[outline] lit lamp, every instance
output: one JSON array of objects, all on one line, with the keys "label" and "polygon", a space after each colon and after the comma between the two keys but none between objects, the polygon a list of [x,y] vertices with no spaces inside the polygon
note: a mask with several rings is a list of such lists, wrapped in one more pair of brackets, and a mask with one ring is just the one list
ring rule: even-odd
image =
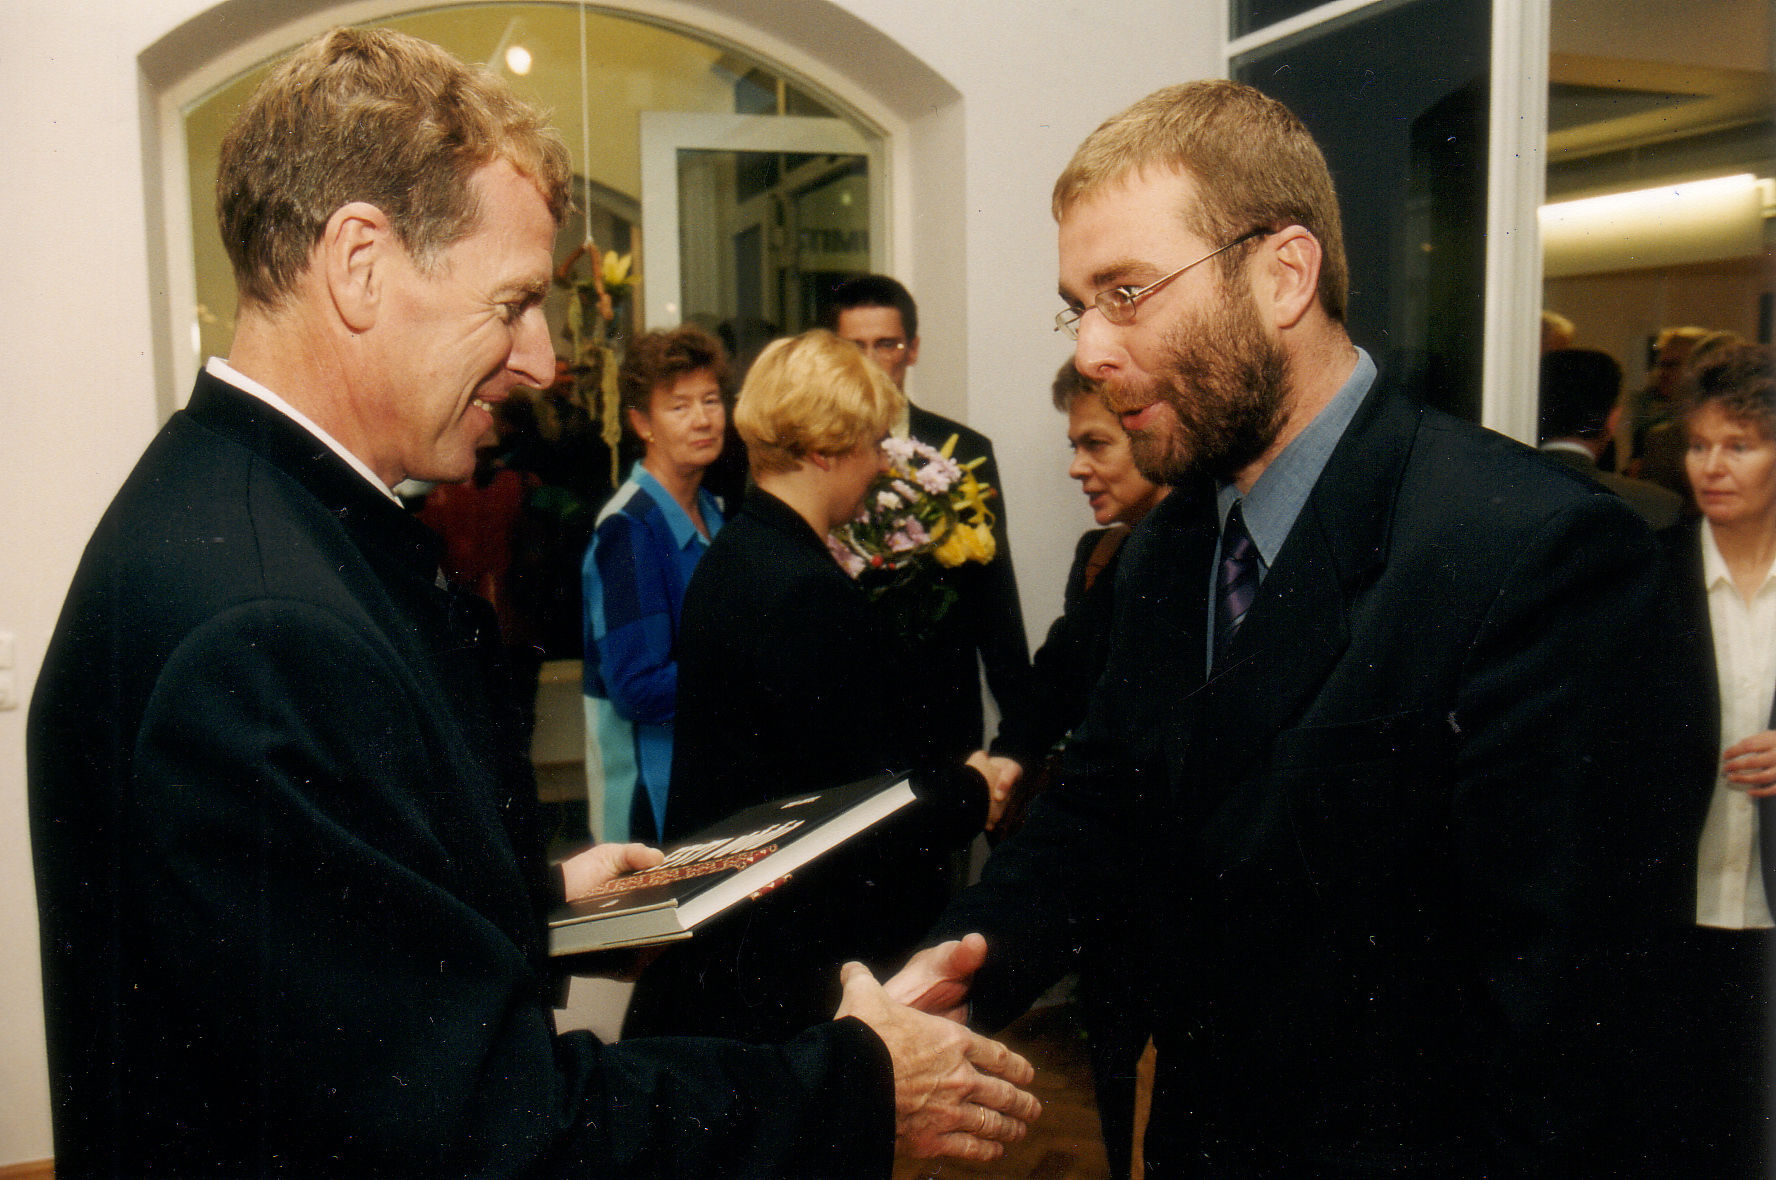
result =
[{"label": "lit lamp", "polygon": [[1747,173],[1726,177],[1544,205],[1539,211],[1546,277],[1665,267],[1757,255],[1764,250],[1763,220],[1766,188],[1771,184]]}]

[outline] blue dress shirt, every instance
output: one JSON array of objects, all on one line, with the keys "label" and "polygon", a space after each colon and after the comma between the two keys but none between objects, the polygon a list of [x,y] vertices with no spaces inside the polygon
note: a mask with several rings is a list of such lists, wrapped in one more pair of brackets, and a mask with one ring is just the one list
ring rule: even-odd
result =
[{"label": "blue dress shirt", "polygon": [[[1259,554],[1259,578],[1266,576],[1330,457],[1378,373],[1368,353],[1359,347],[1356,365],[1347,380],[1300,434],[1268,465],[1243,500],[1242,513],[1248,531]],[[1219,540],[1209,574],[1207,665],[1212,668],[1215,649],[1216,571],[1221,563]],[[1243,499],[1236,484],[1220,484],[1217,494],[1218,522],[1223,528],[1232,506]]]}]

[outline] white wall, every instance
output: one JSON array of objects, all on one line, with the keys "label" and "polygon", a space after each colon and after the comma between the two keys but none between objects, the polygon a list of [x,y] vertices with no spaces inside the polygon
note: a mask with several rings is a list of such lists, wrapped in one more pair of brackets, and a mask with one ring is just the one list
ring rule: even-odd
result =
[{"label": "white wall", "polygon": [[[12,0],[0,14],[0,123],[6,127],[6,183],[0,202],[0,308],[4,308],[11,376],[4,393],[7,449],[0,499],[7,561],[0,570],[0,629],[17,635],[17,685],[27,696],[71,572],[90,529],[156,423],[151,373],[142,167],[135,54],[156,32],[155,5]],[[0,947],[0,1163],[45,1158],[50,1148],[36,949],[36,923],[24,805],[23,709],[0,712]]]},{"label": "white wall", "polygon": [[[925,348],[914,392],[933,406],[961,414],[996,438],[1012,513],[1013,535],[1033,638],[1056,611],[1071,544],[1088,518],[1064,476],[1059,419],[1047,405],[1048,380],[1066,350],[1048,326],[1056,305],[1048,185],[1078,140],[1105,116],[1160,84],[1218,73],[1219,0],[1095,0],[1091,5],[995,0],[715,0],[639,0],[625,7],[708,23],[800,59],[803,69],[836,71],[829,80],[878,97],[905,128],[897,254],[902,275],[921,299]],[[157,358],[147,221],[160,167],[144,163],[156,121],[138,56],[184,22],[212,11],[202,37],[223,52],[281,20],[322,8],[318,0],[241,0],[212,9],[207,0],[10,0],[0,8],[0,111],[7,181],[0,193],[0,301],[8,324],[7,445],[0,496],[7,562],[0,570],[0,630],[17,636],[17,691],[27,697],[69,578],[91,527],[177,392]],[[0,1166],[51,1154],[24,792],[23,710],[0,711],[0,985]],[[911,56],[929,70],[899,69]]]},{"label": "white wall", "polygon": [[[1049,209],[1052,183],[1078,144],[1103,119],[1164,84],[1221,74],[1219,3],[1191,0],[1075,5],[942,0],[853,0],[850,8],[889,31],[960,90],[967,165],[959,218],[931,230],[940,236],[907,281],[921,301],[921,360],[909,385],[916,400],[960,416],[995,439],[1030,640],[1038,644],[1060,608],[1064,580],[1078,534],[1091,523],[1075,484],[1066,479],[1065,422],[1052,408],[1049,391],[1056,368],[1071,353],[1071,342],[1052,328],[1060,303],[1056,290],[1056,245]],[[962,281],[961,319],[931,311],[923,292],[957,271]],[[965,401],[953,400],[956,383],[965,390]]]}]

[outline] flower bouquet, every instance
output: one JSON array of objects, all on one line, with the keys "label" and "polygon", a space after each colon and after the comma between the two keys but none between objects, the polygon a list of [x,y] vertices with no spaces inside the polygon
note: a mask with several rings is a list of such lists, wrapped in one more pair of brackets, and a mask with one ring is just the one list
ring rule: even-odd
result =
[{"label": "flower bouquet", "polygon": [[954,604],[957,591],[938,576],[940,569],[990,561],[995,557],[994,515],[985,502],[997,493],[974,474],[983,457],[961,464],[951,457],[957,438],[953,434],[940,450],[912,439],[891,437],[882,444],[889,466],[872,484],[855,519],[828,536],[828,547],[839,564],[865,587],[871,598],[893,612],[902,633],[916,639],[925,639]]}]

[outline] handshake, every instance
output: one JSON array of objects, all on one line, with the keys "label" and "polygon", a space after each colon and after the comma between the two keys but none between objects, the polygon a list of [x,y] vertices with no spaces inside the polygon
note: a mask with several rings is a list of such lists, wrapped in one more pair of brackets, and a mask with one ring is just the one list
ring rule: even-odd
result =
[{"label": "handshake", "polygon": [[[972,933],[965,938],[930,947],[916,955],[884,986],[859,962],[846,963],[840,972],[844,991],[834,1019],[855,1017],[870,1027],[886,1045],[894,1068],[896,1136],[901,1151],[919,1158],[949,1156],[983,1162],[999,1158],[1006,1144],[1020,1140],[1041,1109],[1038,1100],[1023,1088],[1035,1077],[1032,1065],[1020,1055],[964,1027],[968,984],[985,959],[986,941]],[[583,896],[622,873],[648,868],[660,861],[660,851],[637,844],[602,844],[562,862],[568,897]]]},{"label": "handshake", "polygon": [[922,950],[884,986],[877,983],[861,963],[849,963],[841,970],[844,992],[836,1017],[855,1016],[870,1026],[887,1045],[894,1067],[897,1137],[901,1149],[917,1157],[949,1156],[978,1161],[997,1160],[1007,1143],[1019,1141],[1042,1108],[1024,1088],[1035,1077],[1031,1063],[999,1043],[968,1030],[963,1024],[967,983],[986,957],[986,942],[979,934]]}]

